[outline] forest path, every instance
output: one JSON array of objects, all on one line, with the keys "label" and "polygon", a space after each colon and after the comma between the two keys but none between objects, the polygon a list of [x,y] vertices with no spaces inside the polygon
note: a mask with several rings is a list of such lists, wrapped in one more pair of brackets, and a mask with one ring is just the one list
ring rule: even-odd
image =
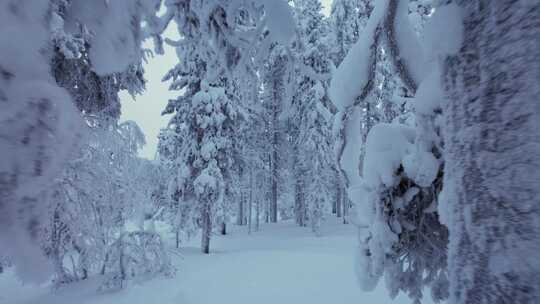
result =
[{"label": "forest path", "polygon": [[323,225],[322,236],[316,236],[307,228],[300,228],[289,222],[262,225],[261,231],[248,234],[246,227],[232,226],[229,234],[225,236],[214,235],[212,241],[212,252],[209,256],[201,254],[197,246],[198,242],[194,239],[181,249],[181,254],[174,259],[178,271],[176,277],[169,279],[158,278],[140,285],[133,285],[121,292],[97,295],[95,291],[96,286],[90,281],[51,296],[48,288],[26,287],[21,286],[8,276],[0,276],[0,304],[214,304],[218,303],[225,304],[335,304],[355,303],[376,304],[408,304],[412,302],[402,295],[394,300],[389,299],[383,283],[373,292],[363,293],[358,286],[354,271],[354,250],[356,243],[356,232],[354,226],[341,224],[338,220],[331,218]]}]

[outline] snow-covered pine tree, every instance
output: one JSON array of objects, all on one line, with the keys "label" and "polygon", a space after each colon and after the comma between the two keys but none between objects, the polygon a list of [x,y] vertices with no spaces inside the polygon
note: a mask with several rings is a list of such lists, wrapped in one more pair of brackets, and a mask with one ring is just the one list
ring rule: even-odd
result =
[{"label": "snow-covered pine tree", "polygon": [[330,57],[330,49],[327,44],[329,40],[329,26],[322,13],[322,6],[319,0],[296,0],[295,7],[298,29],[298,33],[294,51],[298,57],[296,61],[297,66],[295,87],[291,110],[291,119],[294,123],[294,132],[290,132],[294,146],[294,154],[295,167],[293,167],[295,180],[295,208],[297,224],[304,226],[308,220],[314,232],[318,233],[322,219],[334,200],[335,191],[330,188],[334,186],[331,182],[334,172],[332,166],[334,164],[331,150],[330,125],[331,114],[329,109],[331,105],[326,93],[333,64]]},{"label": "snow-covered pine tree", "polygon": [[476,1],[452,1],[451,5],[438,7],[432,24],[433,36],[449,38],[434,45],[438,50],[439,59],[443,64],[444,90],[449,99],[443,103],[445,151],[445,169],[443,199],[439,211],[450,232],[449,257],[450,287],[450,303],[540,303],[540,266],[537,256],[540,244],[540,214],[538,189],[540,156],[538,143],[540,111],[538,107],[540,59],[540,3],[533,1]]},{"label": "snow-covered pine tree", "polygon": [[188,134],[183,131],[184,126],[177,127],[171,123],[168,127],[161,130],[159,137],[157,154],[160,162],[166,171],[166,198],[166,207],[164,211],[163,218],[171,227],[172,231],[175,235],[175,245],[178,249],[185,236],[188,240],[196,233],[199,228],[197,224],[197,216],[195,213],[194,206],[191,201],[187,201],[181,196],[182,192],[177,188],[184,186],[177,184],[177,177],[181,173],[182,163],[178,161],[182,147],[189,138],[182,138]]},{"label": "snow-covered pine tree", "polygon": [[188,136],[182,137],[189,140],[183,142],[178,161],[182,167],[177,178],[177,185],[182,185],[180,198],[189,202],[195,206],[202,230],[202,249],[204,253],[209,253],[209,244],[212,228],[215,221],[214,217],[219,208],[223,208],[224,192],[228,182],[223,178],[229,173],[232,163],[231,153],[233,144],[232,139],[234,135],[238,112],[237,107],[227,96],[223,88],[213,87],[203,83],[200,91],[194,95],[187,105],[182,105],[184,111],[177,113],[174,121],[184,124],[183,132]]},{"label": "snow-covered pine tree", "polygon": [[182,96],[170,101],[164,113],[173,114],[168,131],[177,133],[173,136],[168,136],[168,140],[177,139],[177,149],[168,148],[167,152],[173,152],[172,158],[177,171],[172,192],[179,205],[183,207],[177,210],[184,213],[178,217],[183,219],[186,213],[197,218],[202,231],[202,251],[208,254],[211,233],[213,224],[225,224],[230,202],[225,196],[231,192],[234,170],[234,139],[241,119],[238,100],[234,98],[229,62],[227,58],[230,54],[216,47],[216,43],[226,48],[235,49],[226,39],[231,39],[223,31],[232,34],[232,30],[225,21],[225,7],[215,1],[204,1],[200,3],[193,3],[186,1],[168,8],[177,23],[179,32],[184,39],[173,44],[177,47],[177,53],[181,62],[165,76],[164,80],[172,79],[171,90],[184,90]]},{"label": "snow-covered pine tree", "polygon": [[265,128],[267,133],[268,147],[269,180],[270,186],[269,215],[269,221],[275,223],[278,219],[278,201],[281,187],[284,185],[280,183],[282,177],[280,173],[283,164],[282,163],[285,135],[284,133],[285,123],[282,118],[282,114],[287,104],[288,93],[288,86],[287,82],[288,72],[288,64],[290,64],[290,59],[286,52],[285,47],[278,44],[273,45],[262,70],[263,94],[263,106],[265,110],[266,124]]}]

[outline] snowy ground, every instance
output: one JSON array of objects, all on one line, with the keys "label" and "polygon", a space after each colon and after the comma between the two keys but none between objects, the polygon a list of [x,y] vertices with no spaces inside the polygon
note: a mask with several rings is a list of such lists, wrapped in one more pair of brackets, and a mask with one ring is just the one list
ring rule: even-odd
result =
[{"label": "snowy ground", "polygon": [[299,228],[288,222],[262,226],[261,231],[248,235],[245,227],[233,227],[229,236],[214,236],[212,243],[214,252],[208,256],[200,254],[195,240],[187,247],[182,250],[182,255],[174,258],[179,271],[174,279],[157,279],[138,285],[134,285],[118,293],[96,294],[96,283],[91,281],[54,294],[47,287],[23,286],[17,282],[9,272],[0,276],[0,304],[212,304],[216,303],[231,304],[271,304],[305,303],[314,304],[325,303],[408,304],[412,302],[402,295],[394,300],[389,299],[383,285],[371,293],[364,293],[358,287],[353,267],[354,263],[353,254],[356,241],[354,227],[350,225],[343,225],[332,219],[330,223],[326,223],[321,237],[316,237],[307,229]]}]

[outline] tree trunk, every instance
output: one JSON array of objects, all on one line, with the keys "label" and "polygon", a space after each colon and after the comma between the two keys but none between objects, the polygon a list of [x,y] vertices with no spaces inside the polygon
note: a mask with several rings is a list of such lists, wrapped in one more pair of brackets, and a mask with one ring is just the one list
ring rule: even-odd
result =
[{"label": "tree trunk", "polygon": [[224,222],[220,224],[220,234],[222,235],[226,235],[227,233],[226,226],[226,222],[225,224]]},{"label": "tree trunk", "polygon": [[109,259],[109,254],[107,253],[106,252],[105,256],[100,272],[101,275],[105,275],[106,271],[106,266]]},{"label": "tree trunk", "polygon": [[212,228],[211,217],[210,213],[209,206],[205,206],[202,211],[201,214],[202,225],[201,246],[201,251],[205,254],[209,254],[210,250],[210,240]]},{"label": "tree trunk", "polygon": [[178,250],[180,243],[180,230],[181,229],[177,228],[175,234],[175,239],[176,247]]},{"label": "tree trunk", "polygon": [[[278,184],[277,186],[278,178],[278,171],[277,164],[278,152],[276,147],[272,153],[273,157],[272,158],[271,189],[271,194],[270,217],[270,222],[275,223],[277,222],[278,206],[277,207],[278,191]],[[274,141],[277,141],[277,135],[276,133],[274,136]]]},{"label": "tree trunk", "polygon": [[295,181],[295,209],[294,207],[296,224],[299,226],[303,226],[303,208],[302,199],[303,201],[302,192],[302,186],[301,181],[300,174],[296,174]]},{"label": "tree trunk", "polygon": [[[264,213],[265,219],[265,223],[269,223],[270,221],[270,204],[271,199],[265,199],[265,215]],[[270,153],[268,158],[269,174],[269,180],[270,188],[271,190],[272,179],[271,168],[272,164],[271,157]]]},{"label": "tree trunk", "polygon": [[343,203],[343,224],[347,224],[349,223],[348,219],[349,211],[349,207],[351,203],[348,197],[349,196],[344,196]]},{"label": "tree trunk", "polygon": [[260,198],[257,198],[257,202],[255,206],[255,231],[259,231],[260,226],[261,206],[261,202]]},{"label": "tree trunk", "polygon": [[444,199],[440,207],[442,220],[448,225],[450,233],[449,255],[450,303],[497,304],[517,303],[524,304],[540,303],[540,264],[537,259],[540,248],[540,44],[540,2],[528,0],[469,0],[459,1],[464,17],[464,39],[459,53],[446,59],[444,73],[444,86],[449,99],[443,110],[445,117],[445,160]]},{"label": "tree trunk", "polygon": [[274,87],[273,94],[273,101],[272,108],[273,112],[272,123],[272,147],[270,164],[271,166],[271,193],[270,218],[270,222],[275,223],[277,222],[278,206],[277,207],[278,193],[278,167],[279,137],[279,131],[278,127],[279,123],[279,113],[278,108],[282,101],[280,92],[278,92]]},{"label": "tree trunk", "polygon": [[239,191],[241,192],[240,197],[238,204],[237,223],[239,226],[243,225],[244,221],[244,213],[243,195],[243,191]]},{"label": "tree trunk", "polygon": [[[342,208],[343,202],[342,204],[343,198],[343,189],[340,184],[339,182],[337,183],[336,184],[336,215],[338,218],[342,217]],[[339,172],[337,175],[337,178],[339,178]]]},{"label": "tree trunk", "polygon": [[256,205],[256,209],[255,226],[255,230],[258,231],[259,231],[260,227],[260,199],[257,199]]},{"label": "tree trunk", "polygon": [[269,213],[270,215],[269,208],[270,202],[269,200],[265,200],[265,213],[264,215],[265,223],[269,223]]},{"label": "tree trunk", "polygon": [[307,210],[305,201],[304,190],[304,185],[302,179],[301,174],[296,178],[295,191],[295,216],[297,224],[301,227],[305,227],[307,224]]},{"label": "tree trunk", "polygon": [[248,233],[251,233],[252,229],[252,212],[253,192],[253,170],[250,166],[250,170],[249,187],[250,187],[248,208]]}]

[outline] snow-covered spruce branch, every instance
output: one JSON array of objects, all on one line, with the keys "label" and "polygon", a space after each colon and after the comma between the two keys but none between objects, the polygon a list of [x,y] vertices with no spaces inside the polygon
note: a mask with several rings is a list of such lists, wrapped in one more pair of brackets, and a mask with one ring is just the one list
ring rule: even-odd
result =
[{"label": "snow-covered spruce branch", "polygon": [[[398,37],[399,33],[403,32],[414,35],[408,24],[407,17],[407,5],[409,0],[388,0],[378,2],[372,13],[368,22],[358,41],[350,51],[336,72],[330,89],[330,93],[333,101],[342,113],[336,116],[340,136],[342,140],[337,152],[338,164],[342,158],[345,148],[349,142],[346,133],[351,115],[360,104],[364,103],[366,98],[372,94],[375,88],[375,79],[377,62],[378,58],[377,53],[378,48],[382,46],[389,50],[394,68],[398,71],[398,75],[401,80],[413,94],[417,89],[422,73],[421,69],[407,59],[414,53],[407,44]],[[351,177],[341,168],[347,185],[349,185]],[[413,41],[408,44],[418,45],[416,36],[409,36]]]}]

